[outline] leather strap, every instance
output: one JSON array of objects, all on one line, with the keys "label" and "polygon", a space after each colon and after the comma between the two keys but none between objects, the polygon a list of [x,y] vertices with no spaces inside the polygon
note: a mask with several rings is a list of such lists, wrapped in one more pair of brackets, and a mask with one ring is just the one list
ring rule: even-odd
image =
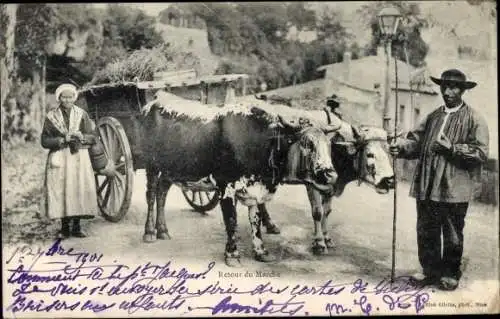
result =
[{"label": "leather strap", "polygon": [[331,119],[330,114],[327,108],[322,109],[325,111],[327,118],[327,124],[331,125],[329,124],[331,124]]}]

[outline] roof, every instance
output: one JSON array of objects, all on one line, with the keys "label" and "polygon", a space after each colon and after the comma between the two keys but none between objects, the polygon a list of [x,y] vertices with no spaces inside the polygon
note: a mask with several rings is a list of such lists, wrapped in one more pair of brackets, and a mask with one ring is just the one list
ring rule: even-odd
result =
[{"label": "roof", "polygon": [[[385,56],[368,56],[351,60],[349,64],[349,79],[344,81],[354,86],[368,90],[373,90],[376,83],[381,83],[385,77],[385,70],[386,60]],[[409,89],[409,83],[416,69],[402,61],[397,60],[398,80],[398,87]],[[331,64],[322,66],[316,69],[319,71],[328,70],[326,77],[332,76],[343,79],[346,66],[344,62]],[[432,94],[436,94],[437,92],[430,83],[425,83],[418,87],[411,87],[417,92]],[[395,64],[392,58],[389,65],[389,71],[392,81],[391,87],[395,89]]]},{"label": "roof", "polygon": [[208,84],[229,82],[236,81],[240,79],[245,79],[249,77],[247,74],[225,74],[221,75],[217,75],[205,76],[192,79],[180,79],[176,78],[153,81],[127,82],[106,83],[89,86],[87,86],[81,89],[80,92],[83,92],[95,89],[110,87],[129,86],[135,86],[140,89],[158,89],[170,87],[195,86],[204,83]]},{"label": "roof", "polygon": [[364,104],[372,104],[376,102],[380,97],[378,91],[361,88],[354,85],[349,84],[337,79],[329,79],[328,84],[325,88],[324,94],[328,96],[332,94],[336,94],[344,103],[349,102],[349,103]]}]

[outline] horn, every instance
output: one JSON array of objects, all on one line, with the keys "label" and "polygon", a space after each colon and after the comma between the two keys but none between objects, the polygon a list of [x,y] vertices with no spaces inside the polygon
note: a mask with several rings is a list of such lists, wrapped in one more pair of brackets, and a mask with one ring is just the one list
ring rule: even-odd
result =
[{"label": "horn", "polygon": [[259,116],[264,116],[268,113],[263,109],[258,107],[252,107],[250,111],[251,111],[251,113],[256,115]]},{"label": "horn", "polygon": [[341,127],[340,123],[338,126],[331,125],[327,125],[321,128],[325,134],[334,133],[332,132],[337,132]]},{"label": "horn", "polygon": [[269,127],[271,129],[280,128],[284,128],[283,124],[278,122],[274,122],[270,124]]},{"label": "horn", "polygon": [[295,129],[299,129],[301,128],[299,124],[300,123],[295,123],[294,121],[290,121],[286,120],[280,115],[278,115],[278,118],[280,122],[281,123],[286,127],[292,128]]},{"label": "horn", "polygon": [[265,94],[261,94],[260,97],[256,94],[254,95],[256,99],[261,100],[267,101],[267,96]]}]

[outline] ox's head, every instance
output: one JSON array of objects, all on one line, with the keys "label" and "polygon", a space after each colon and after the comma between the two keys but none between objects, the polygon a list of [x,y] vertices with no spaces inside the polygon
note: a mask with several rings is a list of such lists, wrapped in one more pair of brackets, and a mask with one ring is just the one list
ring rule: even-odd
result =
[{"label": "ox's head", "polygon": [[333,142],[334,148],[344,154],[335,154],[335,149],[332,156],[347,156],[352,157],[353,169],[353,177],[358,179],[359,182],[364,181],[373,186],[378,193],[385,194],[390,190],[394,188],[394,172],[391,164],[390,157],[387,150],[387,134],[385,130],[376,127],[366,126],[362,126],[357,129],[353,129],[355,138],[355,141],[349,142],[342,141],[338,142]]},{"label": "ox's head", "polygon": [[329,140],[322,129],[312,126],[307,119],[291,120],[278,115],[278,122],[275,124],[283,133],[285,147],[282,153],[282,162],[286,163],[285,175],[283,181],[287,183],[308,183],[321,190],[329,190],[336,181],[338,176],[333,167],[331,156],[331,145]]}]

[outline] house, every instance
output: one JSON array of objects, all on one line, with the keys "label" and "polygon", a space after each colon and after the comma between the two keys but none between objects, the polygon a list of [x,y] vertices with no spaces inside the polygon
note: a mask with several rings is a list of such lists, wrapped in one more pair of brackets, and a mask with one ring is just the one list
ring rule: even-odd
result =
[{"label": "house", "polygon": [[[324,96],[335,94],[340,97],[343,103],[342,111],[345,115],[346,120],[359,124],[375,125],[382,127],[384,111],[384,86],[386,58],[383,48],[379,48],[376,56],[366,56],[352,61],[350,52],[346,52],[342,62],[321,66],[316,70],[325,72]],[[402,61],[397,60],[398,81],[396,91],[395,68],[394,58],[389,63],[390,89],[390,95],[388,99],[388,103],[390,110],[390,127],[394,127],[394,109],[397,97],[398,113],[398,130],[407,131],[414,127],[422,118],[426,114],[435,108],[441,102],[437,87],[430,82],[427,77],[418,75],[427,72],[423,70],[418,70]]]}]

